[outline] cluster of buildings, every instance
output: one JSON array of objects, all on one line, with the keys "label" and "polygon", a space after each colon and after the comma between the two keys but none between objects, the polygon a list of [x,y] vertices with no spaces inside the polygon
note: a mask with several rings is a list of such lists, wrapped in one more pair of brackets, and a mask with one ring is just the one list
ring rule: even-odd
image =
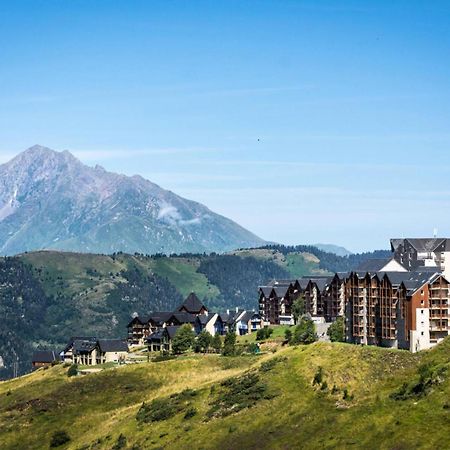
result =
[{"label": "cluster of buildings", "polygon": [[450,304],[449,300],[450,278],[450,239],[436,238],[424,239],[391,239],[392,258],[384,260],[369,260],[351,272],[337,273],[331,276],[306,277],[295,280],[277,280],[259,288],[259,307],[261,316],[270,324],[294,324],[292,306],[297,299],[302,298],[307,313],[316,321],[332,322],[338,317],[345,317],[345,337],[347,342],[407,349],[413,352],[429,348],[449,335]]},{"label": "cluster of buildings", "polygon": [[126,341],[117,339],[98,339],[95,337],[72,337],[66,346],[61,352],[49,351],[35,351],[32,358],[32,366],[36,368],[48,366],[56,362],[63,362],[82,365],[97,365],[111,362],[118,363],[125,362],[129,349]]},{"label": "cluster of buildings", "polygon": [[150,351],[170,351],[173,338],[181,325],[189,324],[197,335],[206,329],[212,336],[217,334],[223,335],[231,331],[239,335],[245,335],[262,328],[264,324],[262,317],[258,312],[236,308],[233,312],[228,310],[224,313],[212,312],[199,300],[195,293],[191,293],[175,311],[165,312],[155,312],[145,316],[135,316],[128,325],[128,342],[130,346],[138,346],[147,345]]}]

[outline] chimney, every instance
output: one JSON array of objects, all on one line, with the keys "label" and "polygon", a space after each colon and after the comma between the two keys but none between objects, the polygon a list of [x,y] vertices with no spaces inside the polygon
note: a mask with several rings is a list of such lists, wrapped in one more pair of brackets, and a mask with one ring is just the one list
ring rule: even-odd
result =
[{"label": "chimney", "polygon": [[227,315],[231,314],[230,313],[230,311],[228,308],[226,311]]},{"label": "chimney", "polygon": [[239,309],[236,305],[236,313],[238,313]]}]

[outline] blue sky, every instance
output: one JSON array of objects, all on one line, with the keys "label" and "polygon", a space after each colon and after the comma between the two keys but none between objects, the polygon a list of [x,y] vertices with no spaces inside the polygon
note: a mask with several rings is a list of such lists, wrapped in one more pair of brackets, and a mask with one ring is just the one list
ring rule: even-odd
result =
[{"label": "blue sky", "polygon": [[341,244],[353,251],[387,247],[389,237],[430,235],[436,226],[440,235],[450,235],[450,2],[404,1],[131,1],[0,1],[0,162],[36,143],[60,150],[69,149],[86,163],[129,174],[138,173],[181,195],[205,203],[208,207],[233,219],[264,238],[288,244],[326,242]]}]

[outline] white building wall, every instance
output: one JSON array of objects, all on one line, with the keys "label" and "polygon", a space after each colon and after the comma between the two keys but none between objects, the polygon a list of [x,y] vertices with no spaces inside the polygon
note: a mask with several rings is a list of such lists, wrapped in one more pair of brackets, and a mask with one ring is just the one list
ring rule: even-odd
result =
[{"label": "white building wall", "polygon": [[416,330],[411,330],[410,335],[410,352],[416,352],[427,349],[431,347],[430,338],[430,316],[428,308],[416,308]]}]

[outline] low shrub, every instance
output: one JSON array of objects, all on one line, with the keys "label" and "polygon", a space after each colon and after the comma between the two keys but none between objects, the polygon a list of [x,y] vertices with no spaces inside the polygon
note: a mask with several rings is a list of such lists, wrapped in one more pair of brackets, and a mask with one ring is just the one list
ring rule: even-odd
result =
[{"label": "low shrub", "polygon": [[76,364],[72,364],[69,368],[67,374],[68,377],[70,377],[78,375],[78,365]]},{"label": "low shrub", "polygon": [[195,407],[191,406],[186,411],[184,417],[184,419],[189,419],[197,415],[197,409]]},{"label": "low shrub", "polygon": [[71,440],[70,437],[66,431],[62,430],[57,430],[59,431],[54,432],[51,439],[50,444],[50,448],[55,448],[61,446],[65,444]]},{"label": "low shrub", "polygon": [[268,327],[265,327],[258,330],[257,329],[256,340],[259,341],[264,340],[269,338],[272,334],[273,333],[273,329]]},{"label": "low shrub", "polygon": [[323,371],[322,367],[319,366],[314,376],[312,384],[315,385],[319,385],[322,383],[323,379]]},{"label": "low shrub", "polygon": [[274,357],[274,358],[267,360],[269,361],[264,361],[261,365],[259,370],[262,372],[267,372],[273,369],[276,365],[286,361],[288,359],[285,357]]},{"label": "low shrub", "polygon": [[138,422],[148,423],[166,420],[172,417],[176,414],[192,406],[190,402],[197,394],[197,392],[191,389],[186,389],[180,393],[172,394],[170,397],[154,399],[150,404],[143,403],[137,414],[136,418]]},{"label": "low shrub", "polygon": [[155,362],[161,362],[175,359],[178,358],[174,355],[166,354],[161,354],[156,356],[150,361]]},{"label": "low shrub", "polygon": [[120,434],[117,440],[114,445],[113,444],[112,450],[120,450],[126,447],[127,443],[127,438],[122,434]]},{"label": "low shrub", "polygon": [[255,373],[249,373],[241,377],[231,378],[222,382],[220,392],[217,398],[213,399],[211,407],[207,413],[207,418],[218,417],[224,417],[242,410],[253,406],[261,400],[265,399],[274,398],[267,391],[267,385],[260,380],[259,376]]}]

